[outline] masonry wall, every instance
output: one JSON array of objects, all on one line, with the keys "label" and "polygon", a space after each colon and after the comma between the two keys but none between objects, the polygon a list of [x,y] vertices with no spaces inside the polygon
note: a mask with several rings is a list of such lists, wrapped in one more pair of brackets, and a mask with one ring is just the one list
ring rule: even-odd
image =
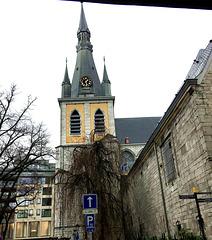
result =
[{"label": "masonry wall", "polygon": [[[125,221],[131,225],[132,239],[139,236],[161,236],[163,232],[167,236],[169,232],[173,236],[177,231],[176,223],[178,220],[183,228],[189,228],[193,231],[199,234],[199,226],[196,218],[197,214],[196,206],[194,200],[185,200],[179,199],[179,195],[184,195],[193,194],[193,187],[196,187],[197,192],[212,192],[212,109],[212,66],[210,64],[204,77],[201,83],[193,87],[183,97],[170,116],[169,119],[155,138],[155,140],[140,160],[135,171],[131,172],[127,181],[129,185],[124,199],[126,204],[131,210],[131,219]],[[175,177],[170,181],[167,180],[166,172],[162,150],[165,142],[170,141],[174,161],[175,171]],[[208,239],[212,239],[212,203],[200,203],[200,207],[205,224],[206,234]],[[202,195],[198,197],[212,197],[212,195]]]}]

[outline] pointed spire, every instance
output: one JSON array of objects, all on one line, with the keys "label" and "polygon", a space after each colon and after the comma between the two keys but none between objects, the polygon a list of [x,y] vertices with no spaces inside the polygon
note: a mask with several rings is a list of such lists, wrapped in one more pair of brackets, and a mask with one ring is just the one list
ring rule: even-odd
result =
[{"label": "pointed spire", "polygon": [[82,49],[87,49],[91,51],[91,52],[93,51],[92,48],[93,47],[91,43],[90,42],[90,37],[91,35],[89,30],[88,27],[86,20],[84,11],[83,7],[83,3],[81,3],[81,11],[79,27],[77,33],[78,41],[78,45],[76,47],[78,52]]},{"label": "pointed spire", "polygon": [[67,56],[66,59],[66,66],[65,70],[64,79],[62,85],[67,83],[70,84],[70,81],[68,73],[67,64]]},{"label": "pointed spire", "polygon": [[67,62],[67,57],[66,60],[66,66],[65,70],[64,79],[62,83],[62,97],[71,97],[71,85],[68,73]]},{"label": "pointed spire", "polygon": [[108,76],[105,63],[105,57],[103,58],[104,62],[104,70],[103,75],[102,88],[104,96],[111,96],[111,84],[109,79]]},{"label": "pointed spire", "polygon": [[90,31],[89,31],[85,16],[84,10],[83,8],[83,4],[81,1],[81,13],[79,26],[78,31],[77,33],[79,34],[81,32],[86,32],[90,34]]},{"label": "pointed spire", "polygon": [[104,68],[103,77],[103,81],[101,82],[106,83],[110,83],[110,80],[109,80],[106,68],[105,61],[105,56],[103,57],[104,63]]}]

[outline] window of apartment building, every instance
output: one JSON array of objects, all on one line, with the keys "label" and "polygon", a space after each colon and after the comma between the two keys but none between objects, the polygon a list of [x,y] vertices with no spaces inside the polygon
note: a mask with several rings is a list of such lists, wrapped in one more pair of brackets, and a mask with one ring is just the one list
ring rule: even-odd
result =
[{"label": "window of apartment building", "polygon": [[[15,223],[9,223],[8,226],[7,232],[5,238],[6,239],[13,239],[14,224]],[[0,224],[0,236],[4,235],[3,234],[4,229],[5,231],[5,222],[4,224]]]},{"label": "window of apartment building", "polygon": [[38,237],[38,232],[39,222],[37,221],[35,222],[29,222],[29,237]]},{"label": "window of apartment building", "polygon": [[35,178],[26,178],[28,177],[24,178],[22,178],[24,177],[20,178],[20,185],[24,185],[33,184],[35,183]]},{"label": "window of apartment building", "polygon": [[30,209],[29,212],[29,216],[33,216],[33,209]]},{"label": "window of apartment building", "polygon": [[49,221],[44,221],[42,222],[41,223],[41,236],[50,236],[51,234],[51,222]]},{"label": "window of apartment building", "polygon": [[39,216],[40,214],[40,209],[36,209],[36,215]]},{"label": "window of apartment building", "polygon": [[19,192],[19,196],[25,196],[29,194],[30,190],[30,188],[28,187],[20,187]]},{"label": "window of apartment building", "polygon": [[25,222],[17,222],[16,229],[16,236],[17,238],[21,238],[26,237],[26,233],[27,223]]},{"label": "window of apartment building", "polygon": [[41,198],[37,198],[37,204],[41,204]]},{"label": "window of apartment building", "polygon": [[46,177],[42,177],[38,179],[38,184],[46,184],[47,182],[47,178]]},{"label": "window of apartment building", "polygon": [[28,210],[19,210],[17,216],[17,218],[27,218],[28,216]]},{"label": "window of apartment building", "polygon": [[98,134],[104,134],[105,132],[105,121],[103,112],[99,109],[98,109],[95,114],[94,117],[95,129],[95,133]]},{"label": "window of apartment building", "polygon": [[164,163],[166,176],[168,182],[173,180],[174,179],[176,175],[176,171],[175,168],[173,155],[172,151],[172,147],[170,139],[169,139],[163,144],[162,149],[162,151]]},{"label": "window of apartment building", "polygon": [[52,195],[52,187],[44,187],[43,190],[43,195]]},{"label": "window of apartment building", "polygon": [[28,202],[29,203],[27,199],[22,198],[21,197],[18,201],[20,207],[23,207],[28,206]]},{"label": "window of apartment building", "polygon": [[42,198],[42,206],[51,206],[52,204],[52,199],[50,198]]},{"label": "window of apartment building", "polygon": [[42,211],[41,216],[44,217],[51,217],[51,209],[42,209]]}]

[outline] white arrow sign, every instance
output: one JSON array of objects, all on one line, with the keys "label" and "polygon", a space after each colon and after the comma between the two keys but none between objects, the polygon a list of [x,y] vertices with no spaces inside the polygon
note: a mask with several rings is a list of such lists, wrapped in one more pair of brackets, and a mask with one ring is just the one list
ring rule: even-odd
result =
[{"label": "white arrow sign", "polygon": [[98,208],[97,203],[97,194],[84,194],[83,197],[83,209],[94,209]]},{"label": "white arrow sign", "polygon": [[92,204],[91,206],[91,201],[94,199],[91,197],[86,198],[88,199],[89,203],[89,208],[91,208]]}]

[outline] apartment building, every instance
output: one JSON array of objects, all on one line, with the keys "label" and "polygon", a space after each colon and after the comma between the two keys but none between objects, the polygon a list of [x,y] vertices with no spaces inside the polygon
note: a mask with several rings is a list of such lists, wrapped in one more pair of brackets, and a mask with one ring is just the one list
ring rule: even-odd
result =
[{"label": "apartment building", "polygon": [[[15,213],[10,221],[7,232],[6,239],[17,239],[21,240],[34,239],[49,239],[49,237],[53,236],[54,224],[54,184],[53,177],[55,168],[55,164],[49,163],[48,161],[44,164],[37,164],[31,167],[30,171],[23,173],[19,179],[16,189],[16,193],[17,197],[16,202],[10,203],[16,205]],[[4,223],[0,225],[0,235],[1,237]]]}]

